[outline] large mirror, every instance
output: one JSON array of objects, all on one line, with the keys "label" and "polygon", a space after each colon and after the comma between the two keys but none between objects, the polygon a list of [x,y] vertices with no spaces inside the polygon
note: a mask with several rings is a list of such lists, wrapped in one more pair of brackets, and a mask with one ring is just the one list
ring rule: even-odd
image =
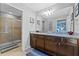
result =
[{"label": "large mirror", "polygon": [[[46,25],[42,26],[45,28],[45,32],[66,32],[73,31],[73,26],[74,28],[73,21],[72,22],[73,18],[72,16],[74,15],[71,15],[75,13],[73,13],[73,9],[74,3],[58,3],[54,4],[54,5],[50,7],[40,11],[39,13],[38,11],[39,16],[40,14],[42,18],[43,17],[45,20],[44,24]],[[43,31],[44,31],[44,30],[43,29]]]}]

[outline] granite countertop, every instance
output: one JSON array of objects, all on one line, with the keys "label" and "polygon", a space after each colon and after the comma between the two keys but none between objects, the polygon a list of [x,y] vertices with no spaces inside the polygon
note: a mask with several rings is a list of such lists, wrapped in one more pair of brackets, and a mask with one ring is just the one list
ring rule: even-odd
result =
[{"label": "granite countertop", "polygon": [[79,39],[79,33],[75,33],[72,35],[67,34],[69,33],[57,33],[53,32],[49,33],[37,32],[30,32],[33,34],[45,35],[54,36],[63,37],[74,38]]}]

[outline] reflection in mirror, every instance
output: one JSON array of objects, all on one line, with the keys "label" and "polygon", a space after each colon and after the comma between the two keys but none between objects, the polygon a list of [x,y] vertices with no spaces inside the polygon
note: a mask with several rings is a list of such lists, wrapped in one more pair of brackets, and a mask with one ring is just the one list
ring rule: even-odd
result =
[{"label": "reflection in mirror", "polygon": [[57,24],[56,32],[66,32],[66,20],[59,20],[58,19]]},{"label": "reflection in mirror", "polygon": [[[43,17],[44,20],[45,20],[45,24],[44,24],[45,25],[44,27],[46,32],[69,32],[71,29],[72,31],[75,30],[73,29],[73,25],[71,25],[71,21],[70,20],[72,19],[73,7],[74,6],[74,3],[57,3],[53,5],[48,8],[46,8],[38,12],[39,15],[42,17]],[[64,19],[65,21],[63,21]],[[60,20],[60,21],[57,21]],[[61,20],[62,20],[62,21]],[[70,22],[69,21],[70,21]],[[63,23],[62,22],[63,22]],[[72,27],[72,28],[71,28]]]}]

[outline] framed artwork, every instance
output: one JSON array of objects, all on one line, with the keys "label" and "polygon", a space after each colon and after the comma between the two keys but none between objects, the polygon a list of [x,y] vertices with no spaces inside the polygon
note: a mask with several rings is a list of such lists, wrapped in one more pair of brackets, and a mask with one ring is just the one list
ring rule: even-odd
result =
[{"label": "framed artwork", "polygon": [[37,25],[40,25],[40,20],[37,20]]},{"label": "framed artwork", "polygon": [[76,18],[79,14],[79,2],[74,8],[74,14]]},{"label": "framed artwork", "polygon": [[34,23],[34,18],[32,17],[30,17],[30,23]]}]

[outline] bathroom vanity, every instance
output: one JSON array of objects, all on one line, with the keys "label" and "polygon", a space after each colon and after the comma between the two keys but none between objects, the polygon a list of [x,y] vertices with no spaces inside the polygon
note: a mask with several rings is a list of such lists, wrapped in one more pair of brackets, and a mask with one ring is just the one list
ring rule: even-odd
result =
[{"label": "bathroom vanity", "polygon": [[71,38],[74,38],[75,40],[79,38],[79,35],[78,34],[70,35],[66,34],[52,33],[41,33],[37,32],[39,33],[35,32],[31,32],[30,35],[30,44],[32,48],[37,49],[46,53],[49,55],[60,56],[78,56],[79,54],[78,45],[71,42],[70,41]]}]

